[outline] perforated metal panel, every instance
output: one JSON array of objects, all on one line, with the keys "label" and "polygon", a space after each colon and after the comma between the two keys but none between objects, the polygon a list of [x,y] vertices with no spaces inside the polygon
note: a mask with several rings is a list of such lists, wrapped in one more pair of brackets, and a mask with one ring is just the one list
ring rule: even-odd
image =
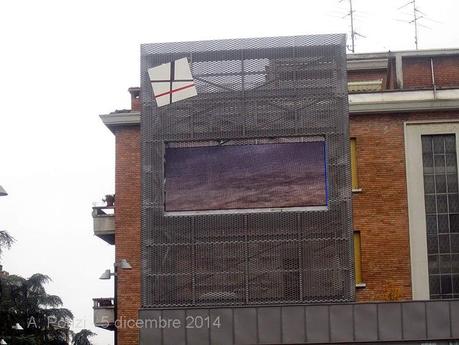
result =
[{"label": "perforated metal panel", "polygon": [[[141,56],[142,214],[142,303],[144,307],[214,305],[241,305],[330,301],[351,301],[354,297],[351,212],[351,182],[350,175],[345,40],[344,34],[152,44],[142,45]],[[325,137],[326,151],[328,206],[326,210],[317,210],[181,215],[172,216],[164,214],[164,155],[166,142],[182,142],[181,146],[193,146],[196,141],[304,137]],[[188,58],[198,92],[197,96],[162,107],[156,107],[147,70],[152,67],[184,57]]]}]

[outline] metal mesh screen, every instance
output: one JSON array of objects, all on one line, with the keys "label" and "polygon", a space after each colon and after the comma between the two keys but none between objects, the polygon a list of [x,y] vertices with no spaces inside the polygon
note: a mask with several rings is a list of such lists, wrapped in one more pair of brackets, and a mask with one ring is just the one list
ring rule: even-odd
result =
[{"label": "metal mesh screen", "polygon": [[[349,301],[354,299],[352,251],[351,200],[345,41],[345,35],[304,36],[173,43],[142,45],[141,58],[142,212],[142,303],[144,307],[162,306],[239,305],[336,301]],[[178,143],[187,148],[207,140],[238,140],[274,138],[305,138],[318,136],[325,138],[327,175],[328,205],[325,210],[207,214],[170,216],[164,213],[164,157],[166,143]],[[152,67],[184,57],[188,58],[199,95],[162,107],[156,107],[147,70]]]}]

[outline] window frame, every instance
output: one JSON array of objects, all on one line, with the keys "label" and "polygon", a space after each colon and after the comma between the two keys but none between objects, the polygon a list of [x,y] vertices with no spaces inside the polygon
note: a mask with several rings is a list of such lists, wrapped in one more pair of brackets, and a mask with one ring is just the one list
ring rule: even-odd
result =
[{"label": "window frame", "polygon": [[428,264],[426,213],[424,194],[424,179],[422,159],[422,143],[421,139],[422,135],[453,134],[456,136],[456,160],[459,161],[459,120],[439,120],[435,121],[408,121],[404,123],[405,155],[408,209],[411,277],[412,296],[413,300],[430,300],[430,294]]},{"label": "window frame", "polygon": [[353,242],[354,264],[354,271],[355,283],[356,287],[365,287],[366,285],[363,280],[362,270],[361,247],[361,235],[360,231],[354,229],[353,234]]},{"label": "window frame", "polygon": [[351,137],[350,140],[350,146],[351,174],[351,178],[352,192],[361,192],[362,190],[359,183],[358,164],[357,145],[357,141],[356,137]]}]

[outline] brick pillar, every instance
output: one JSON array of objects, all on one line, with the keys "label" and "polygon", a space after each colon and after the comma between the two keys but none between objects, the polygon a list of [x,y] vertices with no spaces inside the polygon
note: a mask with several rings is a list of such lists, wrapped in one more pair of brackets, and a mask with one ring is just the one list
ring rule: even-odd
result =
[{"label": "brick pillar", "polygon": [[[120,128],[116,130],[116,192],[115,215],[116,232],[115,243],[115,254],[117,263],[122,259],[127,259],[133,270],[118,270],[118,319],[127,320],[137,320],[141,302],[140,275],[141,266],[140,261],[141,196],[141,173],[140,130],[139,126]],[[139,341],[139,330],[135,328],[129,328],[122,325],[118,332],[118,345],[137,345]]]}]

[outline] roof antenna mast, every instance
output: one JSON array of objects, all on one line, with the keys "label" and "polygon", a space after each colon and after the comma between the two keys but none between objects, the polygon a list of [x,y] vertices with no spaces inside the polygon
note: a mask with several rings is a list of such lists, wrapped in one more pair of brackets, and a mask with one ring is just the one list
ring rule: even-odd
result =
[{"label": "roof antenna mast", "polygon": [[[348,15],[350,18],[350,24],[351,32],[350,31],[351,42],[347,47],[350,52],[355,53],[355,40],[356,36],[364,37],[366,37],[362,35],[355,31],[354,24],[354,14],[355,12],[353,8],[352,0],[348,0],[349,4],[349,11],[343,18],[347,17]],[[345,0],[340,0],[339,3],[343,2]]]},{"label": "roof antenna mast", "polygon": [[423,16],[419,17],[418,16],[418,10],[416,6],[416,0],[413,0],[413,10],[414,18],[412,22],[414,23],[415,33],[415,45],[417,51],[418,49],[418,25],[417,21]]},{"label": "roof antenna mast", "polygon": [[399,8],[399,10],[411,4],[413,5],[413,19],[407,22],[410,24],[414,24],[414,37],[415,49],[418,50],[418,26],[424,26],[418,23],[420,19],[425,18],[425,14],[419,10],[418,6],[417,8],[416,0],[412,0],[407,3]]},{"label": "roof antenna mast", "polygon": [[352,0],[349,0],[349,4],[350,10],[349,14],[350,18],[351,28],[351,52],[354,53],[355,53],[355,40],[354,21],[354,13],[352,4]]}]

